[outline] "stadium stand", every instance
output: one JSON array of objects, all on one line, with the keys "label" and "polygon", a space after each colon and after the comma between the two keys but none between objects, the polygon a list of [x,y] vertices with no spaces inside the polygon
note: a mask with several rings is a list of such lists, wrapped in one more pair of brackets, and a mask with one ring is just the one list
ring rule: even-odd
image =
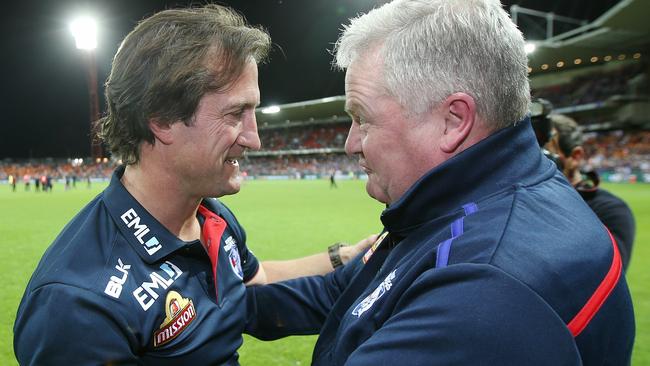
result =
[{"label": "stadium stand", "polygon": [[533,90],[533,96],[539,98],[543,98],[550,101],[556,107],[567,107],[607,101],[609,99],[618,96],[639,96],[639,90],[634,90],[632,81],[642,76],[647,68],[646,64],[642,62],[633,62],[616,69],[603,71],[599,70],[578,76],[570,80],[570,82],[544,87]]}]

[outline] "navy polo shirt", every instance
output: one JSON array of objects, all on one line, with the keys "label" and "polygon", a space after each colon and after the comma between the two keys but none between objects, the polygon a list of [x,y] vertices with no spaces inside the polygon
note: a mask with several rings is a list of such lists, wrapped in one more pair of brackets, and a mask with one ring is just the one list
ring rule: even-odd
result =
[{"label": "navy polo shirt", "polygon": [[27,287],[19,307],[14,327],[14,348],[19,364],[105,364],[112,363],[171,364],[238,364],[237,350],[241,345],[246,312],[244,282],[250,280],[257,272],[260,264],[246,246],[246,234],[230,210],[216,199],[205,199],[201,204],[226,220],[227,226],[221,238],[217,271],[218,300],[216,299],[211,263],[200,241],[184,242],[168,231],[129,194],[120,181],[125,168],[121,167],[115,171],[109,186],[70,221],[44,254]]}]

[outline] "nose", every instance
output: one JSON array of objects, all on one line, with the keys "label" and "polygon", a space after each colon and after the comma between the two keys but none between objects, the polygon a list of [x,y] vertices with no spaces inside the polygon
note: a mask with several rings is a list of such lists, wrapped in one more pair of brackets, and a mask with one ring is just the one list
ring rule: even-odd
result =
[{"label": "nose", "polygon": [[251,150],[259,150],[261,147],[261,142],[258,133],[256,119],[254,111],[248,115],[247,118],[244,118],[243,125],[243,129],[239,135],[237,139],[238,144]]},{"label": "nose", "polygon": [[359,124],[353,122],[348,133],[345,144],[345,153],[351,156],[355,154],[361,153],[361,145],[359,129]]}]

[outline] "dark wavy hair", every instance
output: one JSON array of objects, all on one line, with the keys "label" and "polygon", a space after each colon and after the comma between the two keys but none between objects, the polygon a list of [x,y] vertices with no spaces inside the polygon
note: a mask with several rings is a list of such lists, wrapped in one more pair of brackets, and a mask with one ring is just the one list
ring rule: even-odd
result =
[{"label": "dark wavy hair", "polygon": [[574,148],[582,145],[584,141],[582,130],[575,120],[567,116],[560,114],[551,114],[549,116],[552,126],[556,129],[558,136],[558,145],[562,152],[566,156],[570,156]]},{"label": "dark wavy hair", "polygon": [[266,59],[271,43],[269,35],[264,29],[248,25],[243,17],[232,9],[212,4],[200,7],[184,9],[174,9],[162,11],[142,21],[126,36],[113,60],[111,73],[105,85],[107,115],[97,122],[98,137],[105,142],[112,153],[126,164],[138,163],[141,142],[155,143],[154,135],[147,124],[154,118],[156,123],[167,125],[180,121],[187,125],[192,123],[194,114],[200,100],[205,93],[224,90],[240,75],[247,61],[252,59],[259,63]]}]

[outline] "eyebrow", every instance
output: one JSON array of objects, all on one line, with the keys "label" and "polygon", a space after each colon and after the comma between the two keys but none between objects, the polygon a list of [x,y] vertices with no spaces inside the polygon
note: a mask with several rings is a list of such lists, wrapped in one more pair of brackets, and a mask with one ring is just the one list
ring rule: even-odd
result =
[{"label": "eyebrow", "polygon": [[241,101],[243,102],[236,102],[227,106],[224,110],[236,110],[243,109],[251,107],[253,108],[257,108],[260,104],[260,102],[252,103]]},{"label": "eyebrow", "polygon": [[346,103],[344,107],[345,112],[351,115],[358,115],[358,112],[366,112],[364,107],[358,103],[357,103],[353,101],[349,102],[346,99]]}]

